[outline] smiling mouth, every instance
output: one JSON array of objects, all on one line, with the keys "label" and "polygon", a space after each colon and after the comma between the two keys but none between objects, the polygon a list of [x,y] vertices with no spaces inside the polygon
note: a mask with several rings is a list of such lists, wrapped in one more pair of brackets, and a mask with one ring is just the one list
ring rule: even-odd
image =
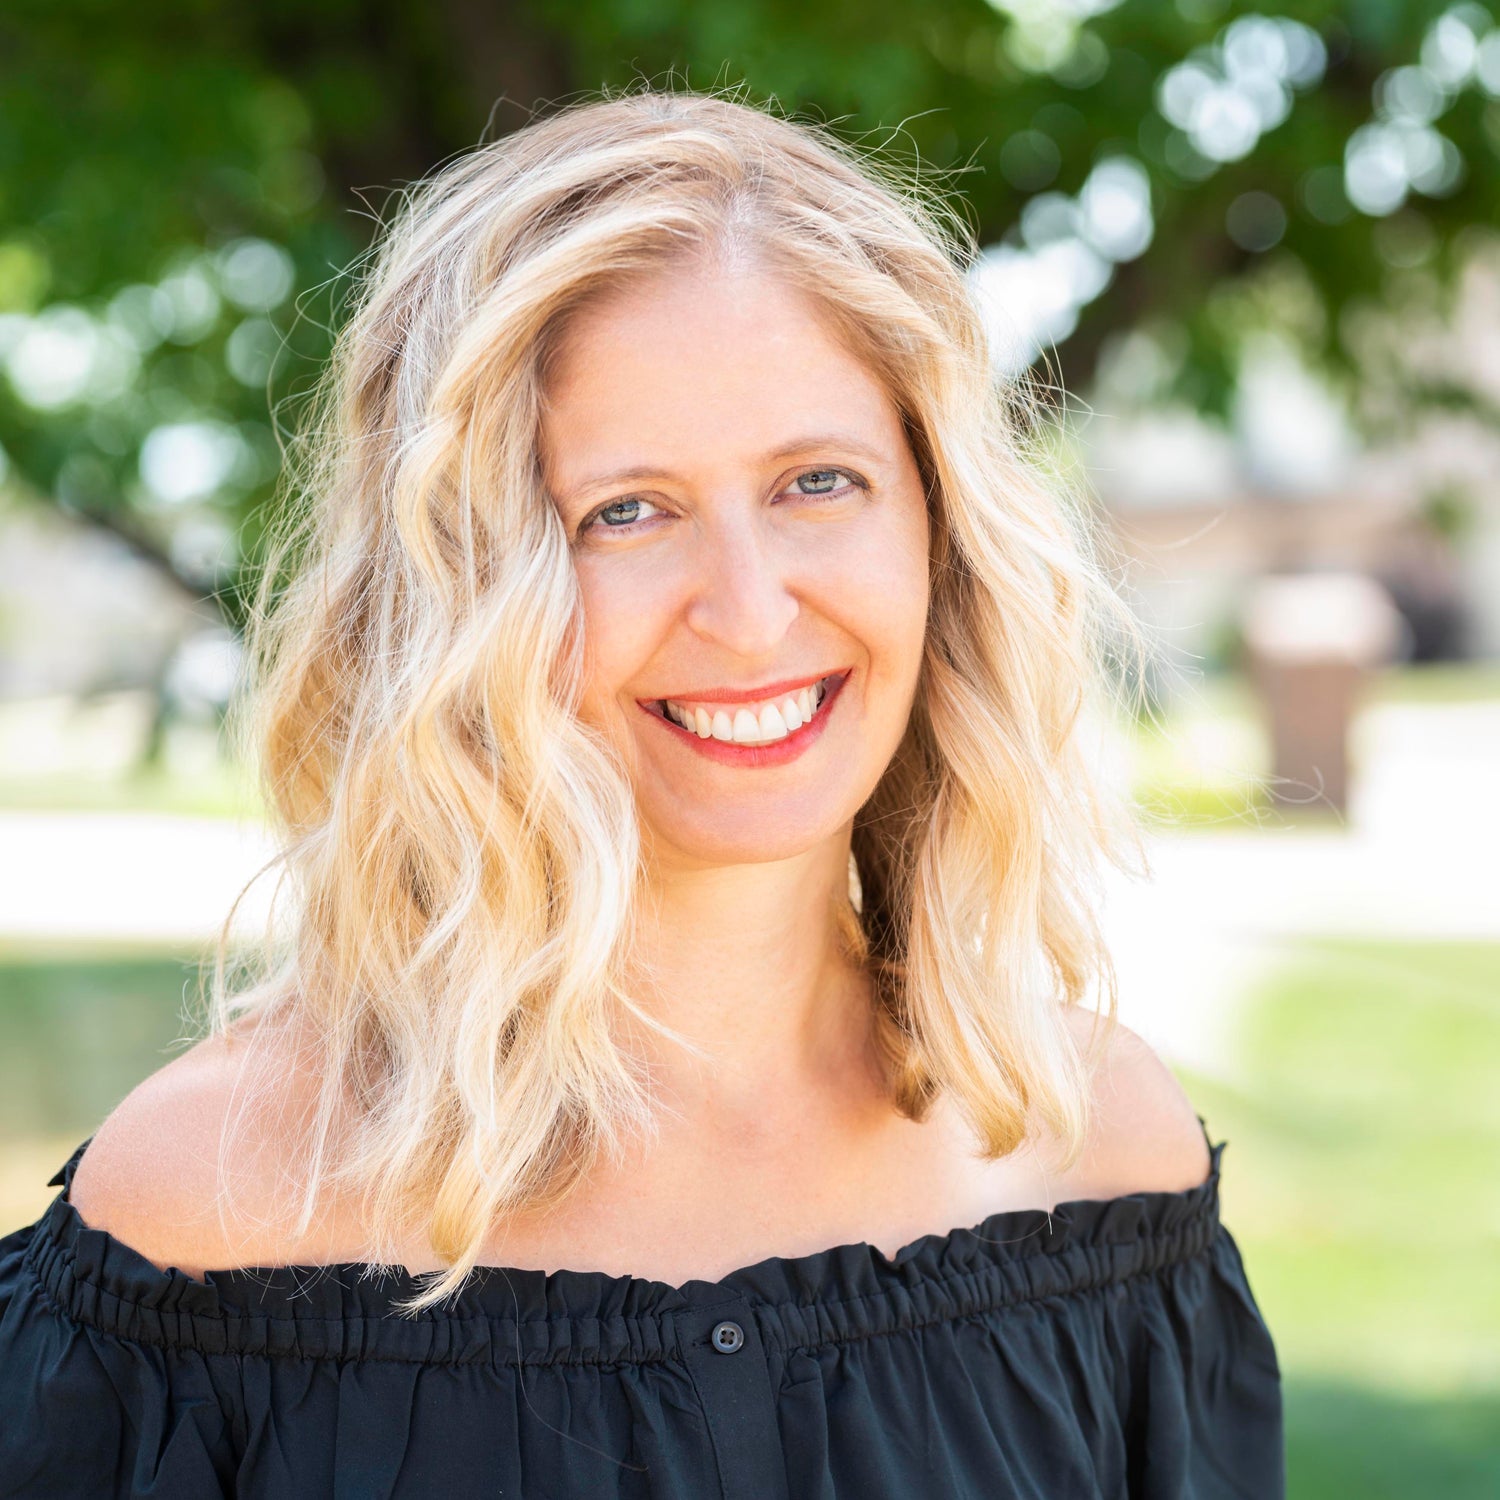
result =
[{"label": "smiling mouth", "polygon": [[665,699],[642,704],[645,709],[686,734],[731,745],[764,746],[783,742],[819,718],[851,669],[827,675],[810,686],[812,713],[800,718],[794,727],[782,713],[787,697],[797,701],[798,694],[787,694],[767,705],[758,717],[742,704],[704,705],[699,711],[698,723],[674,717]]}]

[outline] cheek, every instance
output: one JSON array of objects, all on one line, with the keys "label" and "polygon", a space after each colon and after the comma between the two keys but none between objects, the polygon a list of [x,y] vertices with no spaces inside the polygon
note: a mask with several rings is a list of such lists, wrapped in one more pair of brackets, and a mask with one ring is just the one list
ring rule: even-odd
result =
[{"label": "cheek", "polygon": [[628,568],[590,569],[585,565],[579,568],[586,664],[586,702],[597,712],[605,712],[626,688],[637,682],[648,668],[664,632],[666,611],[661,590],[631,579]]},{"label": "cheek", "polygon": [[850,558],[846,576],[850,581],[845,597],[866,623],[868,636],[883,643],[889,656],[899,661],[920,657],[929,604],[930,570],[925,512],[914,516],[904,513],[896,524],[881,528],[857,558]]}]

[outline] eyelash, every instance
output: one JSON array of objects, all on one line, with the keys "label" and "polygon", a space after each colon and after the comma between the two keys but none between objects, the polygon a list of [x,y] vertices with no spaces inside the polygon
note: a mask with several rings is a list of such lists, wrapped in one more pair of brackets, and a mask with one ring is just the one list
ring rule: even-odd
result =
[{"label": "eyelash", "polygon": [[[840,467],[824,465],[802,471],[792,477],[791,483],[795,485],[798,481],[809,476],[830,473],[842,475],[857,489],[868,490],[868,482],[849,470]],[[645,499],[638,496],[626,496],[605,503],[591,511],[580,524],[577,533],[580,538],[594,530],[594,523],[605,511]],[[638,520],[615,526],[601,528],[610,534],[628,533],[647,523]],[[830,499],[841,494],[842,490],[812,493],[802,492],[801,497],[809,499]],[[648,499],[645,504],[653,504]]]}]

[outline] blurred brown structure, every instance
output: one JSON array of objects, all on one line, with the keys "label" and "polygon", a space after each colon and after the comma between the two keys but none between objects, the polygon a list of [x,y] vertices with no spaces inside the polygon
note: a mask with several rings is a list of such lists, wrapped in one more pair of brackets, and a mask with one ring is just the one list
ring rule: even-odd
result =
[{"label": "blurred brown structure", "polygon": [[1400,619],[1387,593],[1377,583],[1356,573],[1314,573],[1265,577],[1251,589],[1244,608],[1243,625],[1247,667],[1267,714],[1272,756],[1271,795],[1278,801],[1301,804],[1314,798],[1343,816],[1348,808],[1348,739],[1361,688],[1376,669],[1391,660],[1401,638]]}]

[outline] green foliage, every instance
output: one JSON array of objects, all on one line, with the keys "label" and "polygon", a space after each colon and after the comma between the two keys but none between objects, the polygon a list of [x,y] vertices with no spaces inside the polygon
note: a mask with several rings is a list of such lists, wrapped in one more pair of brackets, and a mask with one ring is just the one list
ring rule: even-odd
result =
[{"label": "green foliage", "polygon": [[[1287,329],[1313,364],[1356,390],[1372,363],[1350,331],[1400,290],[1436,301],[1500,214],[1500,34],[1480,5],[1289,0],[1273,12],[1315,32],[1322,61],[1286,87],[1286,117],[1209,156],[1178,122],[1183,79],[1225,75],[1227,51],[1264,44],[1263,11],[1221,0],[989,0],[690,3],[686,0],[271,1],[246,8],[214,0],[145,0],[125,8],[88,0],[17,0],[0,18],[0,80],[8,106],[0,148],[0,392],[0,443],[23,490],[122,535],[192,592],[215,597],[231,621],[240,621],[285,436],[337,328],[347,268],[370,239],[390,191],[555,103],[643,83],[731,88],[908,161],[959,208],[980,246],[1026,247],[1022,213],[1049,195],[1078,195],[1101,161],[1128,156],[1148,174],[1151,243],[1109,264],[1107,283],[1041,356],[1064,391],[1084,390],[1114,335],[1149,327],[1174,354],[1155,395],[1224,413],[1245,337],[1268,324]],[[1388,132],[1399,115],[1428,159],[1425,185],[1366,213],[1349,203],[1346,163],[1372,123]],[[1471,401],[1475,393],[1411,374],[1410,389],[1433,401]],[[1458,78],[1463,51],[1483,37],[1485,65]],[[1383,381],[1405,379],[1399,360],[1378,358]]]}]

